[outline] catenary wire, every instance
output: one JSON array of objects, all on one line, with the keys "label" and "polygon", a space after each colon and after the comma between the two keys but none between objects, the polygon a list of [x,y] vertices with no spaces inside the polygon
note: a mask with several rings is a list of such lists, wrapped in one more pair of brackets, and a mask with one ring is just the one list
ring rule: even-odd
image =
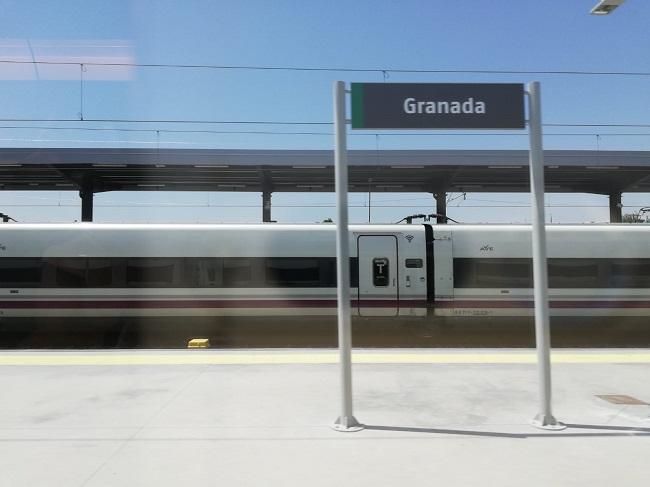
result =
[{"label": "catenary wire", "polygon": [[[332,136],[333,132],[279,131],[250,130],[246,131],[177,129],[112,128],[102,127],[56,127],[34,126],[13,126],[0,126],[0,129],[15,130],[41,130],[64,131],[92,131],[99,132],[170,133],[207,134],[231,134],[254,135],[307,135]],[[485,133],[467,132],[442,132],[426,132],[396,133],[391,132],[379,134],[373,133],[351,133],[350,136],[374,136],[378,135],[394,137],[399,136],[477,136],[481,137],[508,136],[523,136],[528,137],[527,133],[511,133],[489,132]],[[627,133],[545,133],[544,136],[584,136],[588,137],[629,136],[649,137],[650,133]]]},{"label": "catenary wire", "polygon": [[[40,118],[0,118],[0,122],[15,123],[81,123],[125,123],[176,124],[239,125],[276,125],[280,126],[287,125],[312,125],[331,126],[334,122],[298,121],[279,121],[259,120],[255,121],[247,120],[242,120],[238,121],[232,120],[201,120],[179,119],[117,119],[85,118],[82,120],[78,118],[52,118],[48,119]],[[650,124],[626,123],[562,123],[552,122],[542,124],[543,126],[556,127],[572,127],[576,128],[580,127],[645,128],[650,128]],[[383,131],[381,135],[386,135]],[[377,134],[372,133],[373,136]]]},{"label": "catenary wire", "polygon": [[320,67],[279,66],[229,65],[203,64],[151,63],[106,62],[88,61],[41,61],[33,60],[25,61],[21,60],[1,59],[0,63],[4,64],[31,65],[37,64],[48,65],[74,66],[135,67],[144,68],[195,69],[265,71],[292,71],[315,72],[351,72],[374,73],[380,74],[389,73],[416,74],[530,74],[547,75],[626,76],[645,77],[650,76],[650,72],[642,71],[600,71],[578,70],[508,70],[486,69],[424,69],[420,68],[410,69],[398,68]]}]

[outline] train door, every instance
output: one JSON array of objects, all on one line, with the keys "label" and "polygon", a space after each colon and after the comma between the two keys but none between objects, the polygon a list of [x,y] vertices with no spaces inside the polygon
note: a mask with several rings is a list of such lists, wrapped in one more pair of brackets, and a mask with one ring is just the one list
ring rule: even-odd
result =
[{"label": "train door", "polygon": [[451,236],[451,232],[439,231],[434,232],[434,252],[435,274],[435,292],[436,298],[440,298],[449,299],[453,298],[454,283],[453,280],[453,244]]},{"label": "train door", "polygon": [[358,237],[357,244],[358,248],[359,282],[358,310],[360,316],[397,316],[399,307],[398,277],[397,254],[398,256],[397,241],[396,236],[363,235]]},{"label": "train door", "polygon": [[451,313],[454,300],[453,252],[453,244],[451,232],[445,231],[434,231],[434,276],[429,275],[429,279],[433,278],[433,282],[435,305],[434,311],[435,315],[447,315]]}]

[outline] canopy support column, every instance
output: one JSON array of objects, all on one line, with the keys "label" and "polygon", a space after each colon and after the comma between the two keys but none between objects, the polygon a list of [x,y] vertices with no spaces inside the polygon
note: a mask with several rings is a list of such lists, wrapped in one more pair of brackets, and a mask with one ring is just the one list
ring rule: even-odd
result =
[{"label": "canopy support column", "polygon": [[437,224],[447,224],[447,202],[446,200],[447,196],[446,192],[441,192],[439,193],[434,193],[434,197],[436,202]]},{"label": "canopy support column", "polygon": [[622,223],[622,209],[621,198],[622,194],[619,192],[614,192],[609,194],[609,203],[610,223]]},{"label": "canopy support column", "polygon": [[81,199],[81,222],[93,222],[93,200],[94,194],[93,187],[92,183],[85,183],[79,191],[79,195]]},{"label": "canopy support column", "polygon": [[263,205],[262,210],[262,222],[272,222],[271,215],[271,200],[272,192],[267,190],[262,192]]}]

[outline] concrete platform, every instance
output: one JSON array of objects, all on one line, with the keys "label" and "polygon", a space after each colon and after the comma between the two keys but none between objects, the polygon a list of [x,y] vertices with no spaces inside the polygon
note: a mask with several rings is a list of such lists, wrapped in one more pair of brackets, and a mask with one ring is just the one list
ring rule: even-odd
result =
[{"label": "concrete platform", "polygon": [[197,350],[174,352],[0,352],[0,486],[174,486],[178,485],[295,486],[497,485],[502,486],[647,485],[650,481],[650,405],[612,404],[596,395],[625,395],[650,403],[650,350],[614,350],[562,351],[553,354],[554,412],[569,428],[553,433],[529,426],[537,410],[537,377],[533,351],[434,351],[428,350],[356,351],[354,371],[355,415],[367,428],[357,433],[337,433],[329,427],[339,412],[339,378],[335,351],[229,351]]}]

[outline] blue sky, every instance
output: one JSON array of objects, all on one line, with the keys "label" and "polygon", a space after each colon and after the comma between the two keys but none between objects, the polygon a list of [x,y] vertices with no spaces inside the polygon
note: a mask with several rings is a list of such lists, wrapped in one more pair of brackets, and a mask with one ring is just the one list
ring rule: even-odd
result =
[{"label": "blue sky", "polygon": [[[611,16],[597,17],[587,14],[597,0],[445,1],[239,1],[16,1],[0,0],[0,59],[69,60],[75,62],[122,60],[141,64],[154,63],[366,69],[538,70],[650,72],[650,3],[638,0],[629,0]],[[112,68],[89,66],[84,74],[83,111],[85,119],[174,119],[246,121],[252,120],[330,122],[332,81],[383,81],[383,73],[266,71],[151,68]],[[564,123],[650,124],[650,76],[608,76],[397,73],[388,71],[387,82],[542,82],[544,122]],[[284,135],[162,133],[158,138],[154,130],[197,128],[186,124],[137,124],[150,132],[100,132],[49,130],[42,127],[124,128],[122,123],[66,122],[0,123],[0,133],[0,143],[7,147],[152,147],[332,149],[331,135]],[[96,195],[95,221],[260,221],[261,197],[257,194],[210,193],[170,194],[109,193]],[[79,67],[15,66],[0,64],[2,118],[75,119],[81,110]],[[350,149],[527,149],[526,134],[461,136],[442,133],[429,136],[407,137],[353,133],[349,139]],[[650,150],[650,128],[600,128],[547,128],[544,145],[552,149]],[[77,193],[14,193],[0,193],[0,209],[22,221],[72,221],[80,217]],[[451,203],[449,215],[463,221],[528,221],[529,208],[485,208],[513,203],[527,205],[528,195],[470,194]],[[333,195],[273,195],[273,217],[280,221],[319,221],[335,214]],[[605,197],[585,195],[550,195],[551,205],[594,206],[550,209],[554,221],[604,221],[609,217]],[[434,211],[430,195],[374,194],[373,221],[395,221],[407,214]],[[351,221],[367,221],[367,195],[351,194]],[[209,128],[227,131],[268,130],[268,126],[214,125]],[[273,131],[332,131],[330,126],[273,127]],[[623,203],[630,206],[650,204],[648,195],[624,195]]]}]

